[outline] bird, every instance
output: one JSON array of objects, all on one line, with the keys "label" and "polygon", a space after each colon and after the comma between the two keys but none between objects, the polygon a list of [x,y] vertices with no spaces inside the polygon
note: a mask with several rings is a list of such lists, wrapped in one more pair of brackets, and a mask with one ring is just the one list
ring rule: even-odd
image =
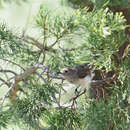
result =
[{"label": "bird", "polygon": [[[88,64],[89,63],[85,63],[85,64],[78,65],[73,67],[68,67],[61,69],[62,70],[58,73],[61,74],[64,78],[64,79],[77,86],[81,86],[79,93],[80,92],[90,88],[91,86],[91,84],[92,80],[96,80],[101,79],[101,75],[99,71],[97,69],[96,71],[96,66]],[[77,89],[76,90],[77,92]]]},{"label": "bird", "polygon": [[[113,84],[117,77],[117,75],[114,70],[107,72],[105,68],[99,68],[99,66],[93,65],[86,63],[85,64],[81,64],[73,67],[66,67],[60,70],[62,71],[58,72],[63,78],[76,86],[78,87],[75,90],[75,94],[76,96],[80,95],[81,92],[84,91],[84,94],[88,89],[88,93],[90,98],[94,98],[96,101],[99,97],[103,97],[103,99],[106,94],[107,96],[106,90],[104,88],[105,84],[106,86],[112,84]],[[93,83],[93,81],[99,81],[95,85],[91,83]],[[78,89],[80,85],[80,90],[78,90]]]}]

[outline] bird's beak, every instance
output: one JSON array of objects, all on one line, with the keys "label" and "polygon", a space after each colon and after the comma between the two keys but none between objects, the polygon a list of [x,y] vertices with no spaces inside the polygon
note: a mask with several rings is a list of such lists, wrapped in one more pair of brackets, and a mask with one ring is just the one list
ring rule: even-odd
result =
[{"label": "bird's beak", "polygon": [[59,71],[60,72],[55,73],[58,75],[63,73]]},{"label": "bird's beak", "polygon": [[64,77],[65,71],[69,70],[67,69],[69,68],[65,68],[61,69],[59,72],[55,73],[60,76]]},{"label": "bird's beak", "polygon": [[63,73],[59,71],[60,72],[55,73],[59,76],[57,77],[60,77],[64,79],[64,77]]}]

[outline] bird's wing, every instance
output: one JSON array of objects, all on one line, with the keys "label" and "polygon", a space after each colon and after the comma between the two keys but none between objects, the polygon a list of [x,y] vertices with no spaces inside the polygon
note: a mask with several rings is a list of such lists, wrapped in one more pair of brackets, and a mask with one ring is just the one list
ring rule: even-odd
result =
[{"label": "bird's wing", "polygon": [[75,69],[77,70],[77,74],[79,78],[85,78],[86,76],[91,74],[92,67],[88,64],[81,64],[83,65],[76,66]]}]

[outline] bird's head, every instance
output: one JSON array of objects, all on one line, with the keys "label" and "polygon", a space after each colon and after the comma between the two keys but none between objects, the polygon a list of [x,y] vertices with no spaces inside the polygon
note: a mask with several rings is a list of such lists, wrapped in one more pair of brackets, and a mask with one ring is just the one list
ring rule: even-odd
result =
[{"label": "bird's head", "polygon": [[58,73],[61,74],[63,77],[64,75],[64,78],[69,80],[74,78],[77,77],[76,70],[73,68],[64,68]]}]

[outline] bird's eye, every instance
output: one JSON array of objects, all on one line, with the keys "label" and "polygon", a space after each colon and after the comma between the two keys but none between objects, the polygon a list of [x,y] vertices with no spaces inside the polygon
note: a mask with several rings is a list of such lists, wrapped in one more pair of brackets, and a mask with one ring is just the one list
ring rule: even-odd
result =
[{"label": "bird's eye", "polygon": [[69,72],[67,71],[69,70],[65,70],[65,73]]}]

